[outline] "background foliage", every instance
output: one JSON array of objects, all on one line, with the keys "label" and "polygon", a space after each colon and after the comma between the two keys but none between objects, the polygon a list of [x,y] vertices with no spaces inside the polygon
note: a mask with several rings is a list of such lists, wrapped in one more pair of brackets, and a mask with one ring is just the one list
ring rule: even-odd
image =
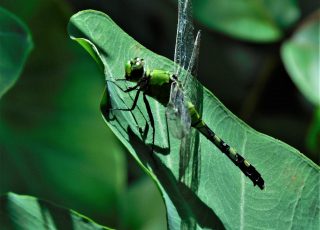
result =
[{"label": "background foliage", "polygon": [[[66,28],[69,18],[78,10],[90,8],[104,11],[128,33],[142,44],[155,52],[172,59],[175,39],[176,17],[176,6],[174,1],[164,0],[146,1],[73,1],[51,0],[12,1],[2,0],[0,5],[15,14],[29,26],[34,42],[34,48],[16,85],[1,98],[0,113],[1,194],[11,191],[18,193],[33,195],[79,211],[100,223],[112,227],[124,228],[147,229],[165,226],[164,210],[160,196],[149,178],[145,177],[135,165],[117,140],[105,126],[98,109],[103,88],[103,77],[96,65],[81,48],[68,38]],[[295,85],[288,74],[294,77],[288,63],[281,60],[280,50],[285,51],[281,46],[295,40],[298,25],[301,29],[305,19],[319,7],[319,2],[311,0],[305,1],[282,1],[289,4],[292,14],[287,21],[280,21],[281,26],[270,26],[272,32],[268,39],[248,38],[243,35],[246,30],[239,25],[241,35],[221,30],[224,26],[208,23],[200,5],[194,5],[197,27],[203,29],[199,67],[199,79],[208,88],[232,111],[255,129],[282,140],[302,151],[318,163],[319,144],[319,114],[316,103],[299,91],[299,86]],[[245,0],[242,5],[234,5],[230,14],[221,16],[231,19],[238,11],[263,19],[260,14],[245,6]],[[223,13],[223,6],[219,7],[219,1],[214,1],[217,12]],[[277,7],[270,9],[274,16],[279,15]]]}]

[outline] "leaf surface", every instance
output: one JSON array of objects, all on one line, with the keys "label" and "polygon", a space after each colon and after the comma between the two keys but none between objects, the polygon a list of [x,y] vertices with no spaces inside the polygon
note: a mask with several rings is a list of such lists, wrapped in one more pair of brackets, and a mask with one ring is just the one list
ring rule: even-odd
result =
[{"label": "leaf surface", "polygon": [[[111,81],[124,77],[124,63],[132,57],[143,57],[150,69],[155,68],[169,70],[174,70],[173,62],[148,50],[124,32],[106,15],[100,12],[89,10],[77,13],[70,20],[68,29],[71,38],[89,43],[85,47],[91,47],[101,61],[107,81],[107,88],[105,96],[102,102],[102,110],[107,124],[127,148],[140,166],[153,178],[160,190],[166,205],[169,229],[179,229],[183,228],[194,229],[199,228],[222,229],[252,229],[259,228],[270,229],[315,228],[319,223],[319,169],[316,165],[297,150],[280,141],[255,131],[232,114],[211,92],[203,87],[203,118],[212,129],[229,144],[239,150],[261,173],[266,183],[266,188],[262,191],[256,187],[212,144],[205,137],[201,136],[198,144],[201,151],[194,151],[188,156],[179,156],[180,141],[168,135],[165,116],[165,107],[152,98],[148,97],[155,122],[155,144],[153,153],[151,152],[152,136],[146,109],[141,97],[138,101],[138,106],[133,112],[121,111],[108,112],[107,108],[130,108],[135,93],[124,93]],[[131,84],[124,82],[121,87]],[[167,89],[161,89],[165,94]]]},{"label": "leaf surface", "polygon": [[110,229],[96,223],[84,216],[72,210],[69,210],[38,199],[34,197],[10,193],[0,197],[0,220],[1,226],[5,229],[30,229],[45,230],[49,229],[92,230]]}]

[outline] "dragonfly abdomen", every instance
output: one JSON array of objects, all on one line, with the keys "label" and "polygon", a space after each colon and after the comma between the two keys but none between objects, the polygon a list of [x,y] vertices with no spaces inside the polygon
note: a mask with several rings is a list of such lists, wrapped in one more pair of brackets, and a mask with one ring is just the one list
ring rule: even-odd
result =
[{"label": "dragonfly abdomen", "polygon": [[260,174],[253,165],[252,165],[245,159],[239,154],[238,154],[236,150],[227,144],[211,130],[201,118],[200,114],[196,110],[192,103],[189,102],[188,105],[189,111],[191,118],[191,125],[195,128],[214,144],[214,145],[218,147],[220,151],[224,153],[235,165],[239,167],[242,172],[248,177],[250,178],[254,185],[258,185],[259,188],[262,189],[264,188],[264,181]]}]

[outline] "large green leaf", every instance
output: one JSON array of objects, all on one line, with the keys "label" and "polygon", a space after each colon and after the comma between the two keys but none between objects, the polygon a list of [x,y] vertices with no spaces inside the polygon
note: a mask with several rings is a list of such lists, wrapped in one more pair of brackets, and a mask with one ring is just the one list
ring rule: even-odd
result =
[{"label": "large green leaf", "polygon": [[194,3],[194,7],[195,17],[204,24],[209,27],[227,34],[234,37],[246,40],[260,42],[270,42],[278,40],[283,36],[283,32],[297,20],[300,14],[299,9],[295,0],[245,0],[230,1],[222,0],[195,0]]},{"label": "large green leaf", "polygon": [[[207,89],[203,88],[203,118],[211,128],[227,142],[235,147],[255,165],[265,179],[266,188],[262,191],[256,187],[213,145],[204,137],[200,136],[200,146],[201,152],[193,152],[186,163],[186,156],[179,156],[179,141],[170,137],[170,149],[168,143],[167,130],[164,113],[164,106],[148,97],[156,124],[155,152],[151,154],[151,131],[146,124],[146,110],[141,97],[138,102],[138,108],[131,112],[118,111],[108,114],[105,108],[111,105],[115,107],[129,107],[132,103],[132,95],[123,94],[112,82],[107,82],[107,91],[106,96],[102,102],[102,107],[107,124],[128,149],[139,164],[155,181],[161,192],[166,205],[167,211],[168,224],[170,229],[179,229],[185,227],[190,229],[198,227],[204,228],[251,229],[257,228],[272,229],[310,229],[315,228],[319,223],[319,168],[302,154],[298,151],[282,142],[260,133],[247,126],[223,106]],[[153,53],[138,43],[124,32],[106,15],[100,12],[90,10],[77,13],[71,18],[69,24],[69,33],[72,38],[87,44],[86,48],[91,47],[103,64],[106,79],[124,78],[124,63],[129,59],[137,56],[145,58],[148,68],[173,69],[173,63],[166,58]],[[144,136],[147,131],[148,137]]]},{"label": "large green leaf", "polygon": [[0,99],[6,91],[12,86],[18,78],[22,70],[27,57],[32,49],[33,45],[30,32],[26,25],[19,19],[11,13],[0,7]]},{"label": "large green leaf", "polygon": [[39,230],[54,229],[96,230],[109,229],[96,223],[84,216],[72,210],[69,210],[35,198],[30,196],[19,195],[12,193],[8,193],[8,194],[0,197],[0,219],[1,229],[35,229]]},{"label": "large green leaf", "polygon": [[320,32],[320,10],[319,10],[309,18],[305,20],[292,37],[283,44],[281,51],[283,61],[288,72],[293,81],[306,98],[315,105],[320,106],[320,66],[319,68],[320,60],[319,52]]}]

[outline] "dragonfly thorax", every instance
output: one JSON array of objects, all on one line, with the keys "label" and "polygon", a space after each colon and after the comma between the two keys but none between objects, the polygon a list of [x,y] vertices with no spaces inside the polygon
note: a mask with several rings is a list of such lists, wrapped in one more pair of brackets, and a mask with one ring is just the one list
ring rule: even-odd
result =
[{"label": "dragonfly thorax", "polygon": [[128,61],[125,65],[125,76],[126,80],[134,82],[138,82],[144,75],[144,59],[137,57]]}]

